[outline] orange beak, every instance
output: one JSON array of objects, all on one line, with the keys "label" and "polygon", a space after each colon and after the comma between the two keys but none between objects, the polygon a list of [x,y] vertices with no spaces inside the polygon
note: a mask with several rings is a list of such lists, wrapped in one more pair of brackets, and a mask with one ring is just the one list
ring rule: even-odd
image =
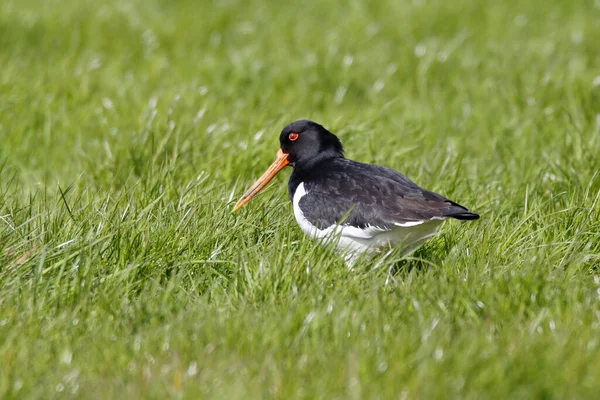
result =
[{"label": "orange beak", "polygon": [[233,211],[236,211],[247,203],[261,190],[266,186],[279,171],[289,164],[289,161],[287,160],[288,154],[284,153],[280,148],[276,155],[276,159],[260,178],[249,188],[235,205]]}]

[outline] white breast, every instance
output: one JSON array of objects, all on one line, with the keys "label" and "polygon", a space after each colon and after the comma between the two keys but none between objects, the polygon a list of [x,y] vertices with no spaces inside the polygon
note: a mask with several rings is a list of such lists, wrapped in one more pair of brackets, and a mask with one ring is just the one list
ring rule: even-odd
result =
[{"label": "white breast", "polygon": [[403,256],[413,251],[434,235],[437,229],[444,220],[438,219],[426,221],[418,221],[400,224],[393,228],[387,229],[371,226],[364,229],[348,226],[333,225],[324,229],[320,229],[312,224],[304,215],[299,205],[300,199],[307,194],[303,182],[298,185],[293,198],[293,209],[295,218],[302,231],[310,237],[326,242],[335,241],[336,251],[342,255],[350,266],[362,253],[379,251],[382,247],[399,246]]}]

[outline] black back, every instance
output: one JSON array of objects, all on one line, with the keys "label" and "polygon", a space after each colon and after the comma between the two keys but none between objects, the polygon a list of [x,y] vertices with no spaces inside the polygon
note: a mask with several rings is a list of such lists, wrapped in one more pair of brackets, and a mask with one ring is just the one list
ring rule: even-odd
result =
[{"label": "black back", "polygon": [[298,185],[303,182],[306,195],[301,198],[299,205],[305,216],[312,224],[322,229],[337,223],[363,228],[371,225],[386,229],[402,224],[450,217],[463,220],[471,220],[479,218],[477,214],[469,212],[466,208],[436,193],[423,189],[398,172],[382,166],[360,163],[340,157],[326,159],[308,170],[294,168],[288,184],[289,195],[292,200]]}]

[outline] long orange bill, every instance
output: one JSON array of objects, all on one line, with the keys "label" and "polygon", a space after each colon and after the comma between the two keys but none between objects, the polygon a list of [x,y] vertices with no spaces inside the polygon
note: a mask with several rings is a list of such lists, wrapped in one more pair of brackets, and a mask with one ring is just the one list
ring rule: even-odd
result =
[{"label": "long orange bill", "polygon": [[243,206],[247,203],[261,190],[266,186],[279,171],[289,164],[289,161],[287,160],[288,154],[284,153],[280,148],[277,153],[275,161],[271,165],[263,175],[249,188],[235,205],[233,210],[234,212]]}]

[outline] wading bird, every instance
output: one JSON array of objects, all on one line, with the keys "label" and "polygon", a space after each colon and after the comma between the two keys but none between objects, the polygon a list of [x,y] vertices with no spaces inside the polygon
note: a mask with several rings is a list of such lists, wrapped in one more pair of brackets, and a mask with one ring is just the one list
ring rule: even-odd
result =
[{"label": "wading bird", "polygon": [[438,227],[448,218],[463,220],[476,220],[479,215],[456,203],[438,194],[421,188],[399,172],[382,166],[362,163],[345,158],[342,145],[338,138],[322,126],[310,120],[298,120],[286,126],[280,134],[280,147],[274,162],[267,170],[245,193],[233,208],[235,212],[249,201],[282,169],[288,165],[294,167],[288,182],[288,190],[295,218],[302,231],[310,237],[325,241],[335,241],[336,251],[343,256],[350,268],[361,254],[374,252],[386,247],[398,247],[403,255],[410,253],[435,234]]}]

